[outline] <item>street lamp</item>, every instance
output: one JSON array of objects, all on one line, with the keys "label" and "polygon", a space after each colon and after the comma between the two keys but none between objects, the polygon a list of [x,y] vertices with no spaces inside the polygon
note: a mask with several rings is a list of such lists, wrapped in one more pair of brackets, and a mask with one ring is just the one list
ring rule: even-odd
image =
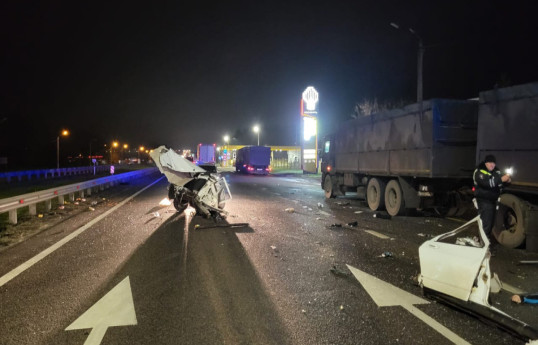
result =
[{"label": "street lamp", "polygon": [[57,152],[57,169],[59,169],[59,152],[60,136],[64,136],[65,137],[69,135],[69,131],[66,129],[65,129],[61,131],[60,135],[58,135],[56,140]]},{"label": "street lamp", "polygon": [[[417,103],[422,104],[423,96],[423,57],[425,48],[423,44],[423,40],[414,29],[410,28],[409,27],[408,31],[418,39],[418,43],[417,66]],[[390,25],[396,29],[400,29],[398,24],[392,22]]]},{"label": "street lamp", "polygon": [[229,139],[230,139],[228,135],[225,135],[223,138],[225,143],[228,145],[229,141]]},{"label": "street lamp", "polygon": [[253,130],[256,134],[257,132],[257,144],[259,147],[259,135],[260,129],[258,125],[255,125],[253,128]]}]

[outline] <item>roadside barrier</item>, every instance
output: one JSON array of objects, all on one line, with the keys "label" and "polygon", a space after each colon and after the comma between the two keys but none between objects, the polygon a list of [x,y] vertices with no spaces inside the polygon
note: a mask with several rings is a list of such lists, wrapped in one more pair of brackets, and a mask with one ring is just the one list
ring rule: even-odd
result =
[{"label": "roadside barrier", "polygon": [[96,166],[90,166],[71,168],[49,169],[43,169],[20,171],[4,172],[0,172],[0,180],[4,180],[5,182],[10,183],[14,180],[23,181],[23,177],[27,181],[31,181],[34,177],[36,179],[45,178],[43,179],[65,176],[78,175],[89,174],[93,174],[95,169],[95,173],[97,173],[109,171],[111,165],[100,165]]},{"label": "roadside barrier", "polygon": [[70,201],[75,201],[75,194],[78,193],[82,199],[86,195],[91,195],[93,189],[103,190],[128,180],[138,178],[156,172],[157,168],[149,168],[121,174],[104,177],[96,179],[73,184],[61,186],[37,192],[20,195],[3,199],[0,199],[0,214],[9,212],[9,222],[12,224],[17,224],[17,210],[24,207],[28,207],[30,215],[37,215],[36,208],[38,202],[45,202],[45,211],[51,211],[52,199],[57,198],[60,205],[64,205],[66,195]]}]

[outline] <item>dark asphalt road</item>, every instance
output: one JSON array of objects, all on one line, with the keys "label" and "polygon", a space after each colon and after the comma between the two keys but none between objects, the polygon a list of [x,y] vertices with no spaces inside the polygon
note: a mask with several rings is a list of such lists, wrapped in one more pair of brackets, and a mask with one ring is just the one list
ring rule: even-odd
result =
[{"label": "dark asphalt road", "polygon": [[[374,218],[364,203],[351,197],[325,200],[317,179],[300,175],[275,176],[245,176],[225,173],[233,196],[226,206],[229,223],[250,223],[246,228],[209,228],[214,222],[196,217],[186,226],[186,219],[171,207],[159,206],[159,202],[166,196],[166,180],[159,181],[41,260],[0,286],[0,344],[84,344],[92,329],[64,330],[96,303],[105,309],[118,310],[122,307],[98,301],[128,277],[131,291],[137,325],[119,325],[107,328],[101,341],[95,344],[447,344],[451,342],[401,307],[378,307],[345,266],[350,265],[419,297],[422,291],[410,279],[419,273],[418,247],[426,238],[418,234],[437,235],[455,228],[461,222],[430,217],[401,217],[388,220]],[[155,175],[117,187],[109,202],[98,205],[95,212],[84,212],[0,253],[0,280],[12,270],[159,178]],[[524,344],[508,334],[438,302],[415,306],[471,344]],[[537,285],[536,266],[515,266],[519,259],[536,260],[536,256],[521,251],[502,249],[492,261],[492,270],[500,273],[501,279],[526,291]],[[491,297],[494,305],[538,327],[535,306],[511,306],[507,292]],[[331,228],[330,224],[344,224],[358,220],[358,227]],[[372,230],[389,237],[383,240],[364,230]],[[394,253],[392,258],[379,257],[385,250]],[[334,267],[346,274],[334,275],[329,270]],[[205,228],[195,230],[196,223]],[[296,212],[285,212],[292,207]]]}]

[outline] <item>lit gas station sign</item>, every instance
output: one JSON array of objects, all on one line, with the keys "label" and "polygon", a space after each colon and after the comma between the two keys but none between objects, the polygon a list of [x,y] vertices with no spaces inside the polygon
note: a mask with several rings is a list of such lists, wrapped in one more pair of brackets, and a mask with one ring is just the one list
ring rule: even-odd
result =
[{"label": "lit gas station sign", "polygon": [[319,99],[319,95],[315,88],[309,85],[302,94],[300,114],[302,119],[303,138],[301,148],[302,146],[302,169],[304,172],[317,173],[317,167],[318,163],[317,156],[317,107]]}]

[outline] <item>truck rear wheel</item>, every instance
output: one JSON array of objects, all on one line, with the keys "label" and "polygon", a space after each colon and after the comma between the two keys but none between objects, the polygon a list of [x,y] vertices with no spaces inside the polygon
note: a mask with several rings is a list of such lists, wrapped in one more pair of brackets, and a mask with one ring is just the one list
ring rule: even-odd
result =
[{"label": "truck rear wheel", "polygon": [[385,206],[384,193],[385,195],[385,182],[377,178],[371,178],[368,182],[366,195],[367,197],[367,202],[370,209],[374,211],[381,209]]},{"label": "truck rear wheel", "polygon": [[324,189],[326,198],[335,198],[334,187],[335,187],[332,181],[331,176],[327,174],[324,179],[323,189]]},{"label": "truck rear wheel", "polygon": [[397,180],[393,179],[394,180],[390,180],[386,186],[384,197],[385,199],[385,206],[388,214],[394,216],[403,214],[405,210],[403,197],[403,193],[399,183]]},{"label": "truck rear wheel", "polygon": [[525,237],[524,221],[523,216],[526,205],[521,199],[511,194],[501,194],[500,201],[492,231],[497,241],[504,246],[510,248],[516,248],[523,244]]}]

